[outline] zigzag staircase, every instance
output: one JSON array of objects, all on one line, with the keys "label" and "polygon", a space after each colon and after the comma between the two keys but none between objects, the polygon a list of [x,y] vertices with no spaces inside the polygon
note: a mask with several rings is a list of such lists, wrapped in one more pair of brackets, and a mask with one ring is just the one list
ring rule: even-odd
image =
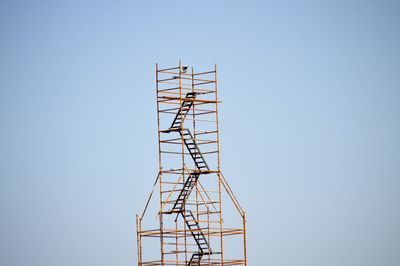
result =
[{"label": "zigzag staircase", "polygon": [[199,223],[191,210],[184,210],[185,203],[196,184],[201,173],[205,171],[210,170],[190,130],[183,127],[183,123],[189,111],[193,105],[193,101],[190,99],[196,99],[197,93],[193,92],[186,93],[185,100],[184,100],[169,129],[169,132],[178,131],[184,141],[185,145],[189,152],[195,164],[197,171],[190,173],[182,189],[171,210],[171,212],[180,213],[184,219],[198,247],[199,252],[193,254],[188,264],[189,266],[196,265],[200,265],[201,258],[205,255],[211,255],[212,251],[206,238],[201,229]]}]

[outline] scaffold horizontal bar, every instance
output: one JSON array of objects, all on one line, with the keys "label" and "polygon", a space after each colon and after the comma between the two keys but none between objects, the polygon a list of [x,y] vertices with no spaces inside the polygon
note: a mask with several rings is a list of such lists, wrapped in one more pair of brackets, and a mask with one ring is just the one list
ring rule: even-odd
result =
[{"label": "scaffold horizontal bar", "polygon": [[179,66],[175,67],[162,69],[159,69],[156,71],[161,72],[170,70],[179,69],[181,68]]},{"label": "scaffold horizontal bar", "polygon": [[203,75],[207,74],[216,73],[216,71],[215,70],[209,71],[196,73],[192,74],[196,76],[197,75]]},{"label": "scaffold horizontal bar", "polygon": [[175,100],[180,101],[180,100],[188,102],[192,102],[209,103],[221,103],[221,101],[211,100],[201,99],[193,98],[189,98],[181,97],[183,98],[178,97],[166,96],[161,96],[157,98],[159,98],[169,100]]}]

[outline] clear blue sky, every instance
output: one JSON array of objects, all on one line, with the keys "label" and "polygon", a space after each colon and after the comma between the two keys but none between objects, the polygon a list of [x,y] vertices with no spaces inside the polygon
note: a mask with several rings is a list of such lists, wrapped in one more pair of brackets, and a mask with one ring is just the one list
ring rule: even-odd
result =
[{"label": "clear blue sky", "polygon": [[136,264],[134,215],[142,208],[157,171],[156,108],[154,90],[154,69],[156,61],[165,66],[175,65],[180,57],[188,65],[204,67],[217,63],[219,67],[221,109],[222,165],[225,173],[248,215],[248,234],[249,266],[400,266],[400,5],[398,1],[197,1],[118,1],[3,1],[0,8],[0,266],[127,266]]}]

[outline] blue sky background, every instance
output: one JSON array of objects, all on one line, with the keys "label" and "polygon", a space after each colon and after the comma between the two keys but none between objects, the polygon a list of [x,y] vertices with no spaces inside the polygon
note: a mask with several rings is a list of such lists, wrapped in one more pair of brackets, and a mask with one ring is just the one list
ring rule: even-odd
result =
[{"label": "blue sky background", "polygon": [[156,110],[154,88],[154,68],[157,61],[163,66],[174,66],[180,57],[184,63],[202,68],[218,63],[219,69],[221,108],[222,168],[248,215],[248,246],[249,266],[400,266],[400,51],[400,5],[398,1],[20,1],[2,0],[0,7],[0,266],[85,266],[136,265],[134,216],[140,211],[157,172]]}]

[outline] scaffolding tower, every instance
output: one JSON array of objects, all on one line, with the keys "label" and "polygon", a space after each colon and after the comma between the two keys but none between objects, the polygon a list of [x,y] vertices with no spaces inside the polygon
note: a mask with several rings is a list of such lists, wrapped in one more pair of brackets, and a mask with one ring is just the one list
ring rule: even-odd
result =
[{"label": "scaffolding tower", "polygon": [[[159,172],[142,214],[136,216],[138,265],[247,265],[246,248],[246,216],[220,169],[220,147],[218,113],[217,66],[212,70],[195,73],[193,67],[183,66],[179,60],[179,66],[161,69],[156,64],[156,83],[159,157]],[[229,223],[224,220],[222,207],[231,205],[236,217],[230,213],[229,217],[236,221]],[[151,199],[156,190],[159,194],[159,201]],[[148,214],[150,207],[154,202],[154,215]],[[149,215],[150,222],[142,220]]]}]

